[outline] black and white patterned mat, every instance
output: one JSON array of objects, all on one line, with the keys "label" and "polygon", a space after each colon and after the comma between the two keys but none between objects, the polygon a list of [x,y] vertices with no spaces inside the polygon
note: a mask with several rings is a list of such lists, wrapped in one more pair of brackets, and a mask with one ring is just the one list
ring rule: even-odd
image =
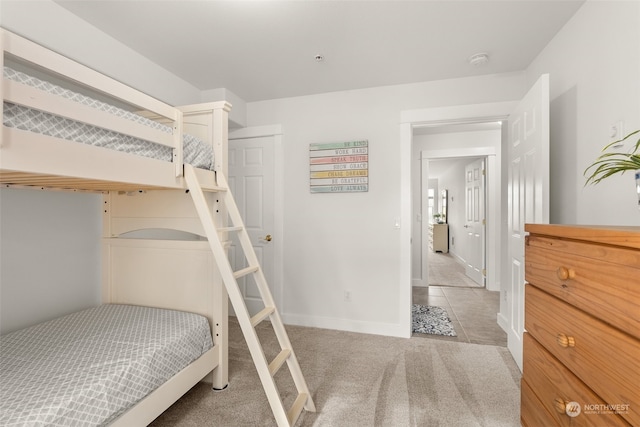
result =
[{"label": "black and white patterned mat", "polygon": [[457,335],[445,308],[439,307],[414,304],[412,306],[412,331],[418,333],[439,335],[456,337]]}]

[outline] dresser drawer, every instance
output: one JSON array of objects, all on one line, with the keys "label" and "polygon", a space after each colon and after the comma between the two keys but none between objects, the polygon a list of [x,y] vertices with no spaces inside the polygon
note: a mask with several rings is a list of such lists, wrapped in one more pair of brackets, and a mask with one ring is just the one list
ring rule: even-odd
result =
[{"label": "dresser drawer", "polygon": [[[562,426],[590,426],[594,427],[607,426],[619,426],[628,427],[629,425],[624,419],[617,415],[601,409],[606,407],[606,403],[537,342],[530,334],[524,333],[524,352],[523,379],[535,393],[541,405],[550,415],[554,420],[555,424]],[[567,414],[567,407],[572,408],[573,401],[580,405],[575,417]]]},{"label": "dresser drawer", "polygon": [[567,302],[640,339],[640,251],[602,245],[596,245],[532,235],[528,237],[525,249],[526,281]]},{"label": "dresser drawer", "polygon": [[520,413],[521,423],[523,427],[538,427],[543,426],[548,427],[559,426],[552,415],[545,409],[531,388],[523,378],[521,384],[521,396]]},{"label": "dresser drawer", "polygon": [[[529,284],[525,286],[525,329],[554,356],[559,360],[600,397],[610,405],[628,405],[628,410],[620,415],[633,425],[640,425],[640,341],[532,286]],[[525,353],[525,359],[530,357]]]}]

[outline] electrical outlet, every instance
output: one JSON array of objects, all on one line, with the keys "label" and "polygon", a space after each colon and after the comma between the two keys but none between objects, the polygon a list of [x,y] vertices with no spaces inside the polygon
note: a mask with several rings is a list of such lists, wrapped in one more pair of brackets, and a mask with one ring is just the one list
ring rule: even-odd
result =
[{"label": "electrical outlet", "polygon": [[344,293],[344,301],[346,302],[350,302],[352,297],[351,292],[350,290],[345,290]]}]

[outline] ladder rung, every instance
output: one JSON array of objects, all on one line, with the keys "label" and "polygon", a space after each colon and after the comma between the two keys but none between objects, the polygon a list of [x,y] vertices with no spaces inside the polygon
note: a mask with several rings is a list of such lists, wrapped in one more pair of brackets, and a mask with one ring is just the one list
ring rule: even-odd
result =
[{"label": "ladder rung", "polygon": [[[184,177],[216,262],[231,301],[239,318],[247,344],[278,426],[293,426],[303,410],[315,411],[315,406],[278,313],[255,252],[248,239],[241,215],[226,182],[224,174],[218,174],[217,182],[222,188],[203,188],[193,166],[184,164]],[[255,327],[269,316],[272,320],[274,329],[280,343],[281,352],[268,364]],[[254,316],[250,318],[240,287],[236,279],[253,273],[258,273],[254,275],[255,283],[258,287],[265,307]],[[274,376],[282,367],[287,363],[298,393],[293,404],[286,414]],[[225,233],[238,231],[247,266],[233,272],[227,256],[228,241],[221,241],[228,235]],[[225,227],[218,228],[210,211],[208,202],[203,191],[227,191],[219,201],[223,201],[230,221]],[[251,324],[251,328],[245,327],[247,321]]]},{"label": "ladder rung", "polygon": [[283,349],[278,355],[269,365],[269,371],[272,377],[273,376],[274,376],[282,366],[284,362],[288,359],[291,354],[291,350],[289,349]]},{"label": "ladder rung", "polygon": [[265,319],[269,316],[275,311],[275,307],[265,307],[265,308],[251,318],[251,325],[254,327]]},{"label": "ladder rung", "polygon": [[237,279],[252,273],[259,270],[259,266],[250,266],[243,269],[237,271],[233,273],[234,277]]},{"label": "ladder rung", "polygon": [[224,192],[228,191],[228,188],[226,187],[214,186],[206,187],[208,186],[203,186],[201,187],[202,191],[207,192],[217,193],[218,192]]},{"label": "ladder rung", "polygon": [[304,407],[304,406],[308,399],[308,394],[304,393],[300,393],[290,409],[287,414],[287,417],[290,425],[294,425],[295,422],[298,418]]},{"label": "ladder rung", "polygon": [[222,233],[223,232],[239,231],[243,229],[243,227],[241,226],[236,226],[232,227],[226,227],[218,228],[218,232]]}]

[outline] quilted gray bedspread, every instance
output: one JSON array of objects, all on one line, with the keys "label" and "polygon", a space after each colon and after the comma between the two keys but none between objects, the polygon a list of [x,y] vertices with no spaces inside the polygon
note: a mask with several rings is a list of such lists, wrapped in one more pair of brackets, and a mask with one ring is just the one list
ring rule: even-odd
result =
[{"label": "quilted gray bedspread", "polygon": [[0,338],[0,426],[89,426],[106,425],[213,346],[208,320],[197,314],[146,307],[107,304],[72,314],[41,324],[5,335]]},{"label": "quilted gray bedspread", "polygon": [[[172,148],[68,119],[41,111],[7,102],[4,102],[3,124],[7,126],[68,140],[120,151],[166,161],[172,161],[173,155]],[[153,121],[134,113],[78,93],[5,66],[3,72],[4,78],[24,84],[54,95],[112,114],[169,134],[173,133],[172,127]],[[214,156],[212,146],[194,136],[186,134],[183,137],[183,152],[184,162],[199,168],[214,170]]]}]

